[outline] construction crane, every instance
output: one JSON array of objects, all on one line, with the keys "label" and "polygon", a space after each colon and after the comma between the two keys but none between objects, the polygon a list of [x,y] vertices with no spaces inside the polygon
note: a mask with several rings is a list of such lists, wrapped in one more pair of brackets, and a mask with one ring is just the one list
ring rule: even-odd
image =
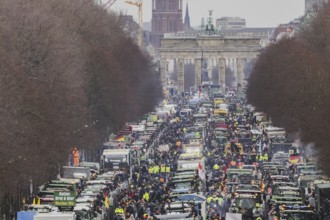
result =
[{"label": "construction crane", "polygon": [[102,7],[106,9],[106,10],[112,6],[116,1],[117,0],[108,0],[105,4],[104,3]]},{"label": "construction crane", "polygon": [[138,18],[139,22],[138,20],[139,27],[138,32],[138,44],[142,49],[142,28],[143,24],[142,17],[142,10],[143,0],[136,0],[135,2],[131,1],[124,1],[127,3],[138,7],[138,16],[139,14]]}]

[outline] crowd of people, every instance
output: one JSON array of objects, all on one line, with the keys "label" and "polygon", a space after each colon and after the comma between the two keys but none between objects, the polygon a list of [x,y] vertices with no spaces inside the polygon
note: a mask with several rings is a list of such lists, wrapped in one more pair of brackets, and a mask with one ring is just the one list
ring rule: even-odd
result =
[{"label": "crowd of people", "polygon": [[[125,220],[159,219],[159,216],[164,216],[172,213],[177,202],[172,198],[177,185],[172,181],[179,169],[178,164],[180,155],[184,153],[184,145],[189,144],[191,138],[201,140],[202,146],[201,153],[205,162],[204,167],[196,166],[194,175],[190,180],[188,192],[205,197],[205,210],[202,210],[201,204],[193,199],[186,201],[181,201],[182,212],[189,212],[189,216],[193,219],[225,219],[227,213],[236,213],[240,198],[233,188],[244,184],[257,186],[253,200],[252,208],[245,204],[247,211],[243,213],[243,219],[279,219],[280,211],[280,206],[270,202],[273,181],[270,176],[275,174],[263,168],[263,164],[271,161],[274,154],[271,150],[273,139],[268,136],[264,126],[256,118],[244,99],[235,99],[239,108],[234,110],[229,110],[224,116],[222,122],[217,122],[213,113],[215,109],[211,108],[204,110],[207,118],[204,129],[198,130],[193,115],[201,112],[199,108],[192,108],[191,114],[180,115],[180,111],[187,107],[188,97],[177,97],[173,99],[168,99],[166,103],[173,103],[178,104],[174,115],[166,120],[148,141],[145,146],[144,152],[148,151],[148,157],[141,157],[140,163],[131,166],[129,174],[124,172],[116,175],[113,183],[99,196],[97,207],[105,207],[110,219]],[[230,175],[230,170],[242,169],[248,164],[253,171],[246,181],[239,175]],[[295,165],[290,165],[288,175],[293,178],[288,181],[294,181],[293,176],[298,172]],[[218,138],[217,128],[222,128],[222,137]],[[228,104],[231,100],[230,96],[223,100]],[[165,150],[161,149],[162,144],[169,147]],[[205,175],[200,175],[200,169],[204,169]],[[138,134],[133,134],[134,138],[138,138]],[[279,169],[278,174],[282,174]],[[259,214],[256,210],[261,210]]]},{"label": "crowd of people", "polygon": [[[116,219],[157,219],[156,215],[165,215],[170,210],[164,207],[171,207],[171,201],[170,196],[174,186],[171,182],[171,178],[177,170],[177,161],[182,151],[182,145],[188,142],[186,134],[190,127],[194,125],[193,117],[179,117],[180,107],[177,110],[176,119],[167,123],[163,131],[162,135],[156,138],[157,144],[153,146],[153,154],[149,156],[145,163],[139,167],[133,167],[132,181],[128,189],[122,190],[118,197],[120,206],[115,209]],[[248,164],[261,163],[268,160],[269,141],[265,135],[261,136],[254,140],[249,154],[243,155],[236,146],[237,138],[237,131],[239,126],[243,126],[250,130],[258,126],[252,115],[242,110],[242,114],[235,112],[229,112],[226,118],[227,130],[227,140],[231,143],[230,150],[226,152],[226,146],[216,143],[212,126],[207,127],[204,137],[205,144],[203,153],[207,161],[206,165],[209,172],[204,183],[200,178],[196,169],[196,173],[194,177],[191,181],[191,192],[201,192],[206,194],[207,214],[209,219],[222,219],[229,210],[232,203],[232,196],[227,194],[226,183],[229,181],[226,175],[226,170],[232,168],[239,168],[241,162]],[[197,217],[200,212],[195,204],[191,200],[191,215]],[[162,144],[166,144],[170,146],[168,151],[159,151],[157,147]],[[256,178],[260,178],[261,174],[259,169],[255,174]],[[198,109],[194,109],[193,113],[197,113]],[[208,113],[211,118],[211,108]],[[199,131],[195,138],[199,138]],[[182,100],[182,107],[185,102]],[[238,181],[238,178],[232,181]],[[218,176],[213,174],[218,173]]]}]

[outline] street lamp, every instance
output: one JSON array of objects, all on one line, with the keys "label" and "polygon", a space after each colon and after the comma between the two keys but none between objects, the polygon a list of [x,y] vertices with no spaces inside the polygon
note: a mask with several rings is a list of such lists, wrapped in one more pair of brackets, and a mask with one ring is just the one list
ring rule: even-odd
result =
[{"label": "street lamp", "polygon": [[201,59],[201,80],[200,84],[202,85],[203,81],[202,79],[203,75],[203,71],[204,67],[203,68],[204,63],[203,54],[203,47],[201,47],[201,56],[202,54]]}]

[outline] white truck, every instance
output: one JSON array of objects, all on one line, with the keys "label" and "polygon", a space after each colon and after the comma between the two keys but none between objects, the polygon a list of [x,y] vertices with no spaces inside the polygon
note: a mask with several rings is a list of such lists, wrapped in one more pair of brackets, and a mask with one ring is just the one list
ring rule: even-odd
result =
[{"label": "white truck", "polygon": [[75,220],[76,217],[74,212],[50,212],[48,213],[38,213],[34,216],[33,220]]},{"label": "white truck", "polygon": [[197,170],[197,169],[200,163],[204,169],[205,167],[204,158],[201,159],[187,160],[182,159],[178,160],[178,171],[186,171],[190,170],[193,171]]},{"label": "white truck", "polygon": [[285,137],[286,135],[285,129],[283,128],[276,127],[270,126],[269,126],[265,128],[265,131],[266,133],[269,138],[278,137]]},{"label": "white truck", "polygon": [[101,166],[103,167],[104,171],[117,170],[122,169],[120,168],[125,167],[129,168],[131,164],[131,158],[130,149],[105,149],[101,157]]}]

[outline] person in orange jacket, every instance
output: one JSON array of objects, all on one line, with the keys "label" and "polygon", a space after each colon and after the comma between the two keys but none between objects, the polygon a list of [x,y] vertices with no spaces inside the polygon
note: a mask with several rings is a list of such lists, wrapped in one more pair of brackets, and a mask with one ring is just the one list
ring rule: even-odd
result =
[{"label": "person in orange jacket", "polygon": [[77,147],[74,147],[73,152],[72,150],[73,162],[74,166],[79,166],[79,150],[78,152]]}]

